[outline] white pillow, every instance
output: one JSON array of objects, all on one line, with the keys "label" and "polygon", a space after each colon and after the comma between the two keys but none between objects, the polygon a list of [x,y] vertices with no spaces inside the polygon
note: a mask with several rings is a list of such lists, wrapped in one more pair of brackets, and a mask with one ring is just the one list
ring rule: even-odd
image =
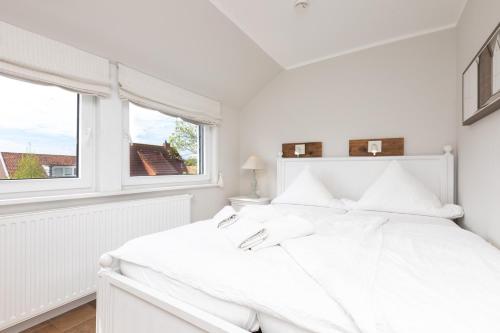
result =
[{"label": "white pillow", "polygon": [[366,190],[362,197],[354,206],[355,209],[369,210],[400,213],[431,216],[435,216],[449,218],[457,218],[463,215],[461,207],[454,205],[449,205],[443,206],[439,198],[415,177],[404,169],[397,161],[392,161],[381,176]]},{"label": "white pillow", "polygon": [[309,168],[305,168],[292,183],[288,187],[286,190],[272,201],[273,204],[290,204],[303,205],[316,206],[329,207],[334,199],[330,192],[326,188],[311,172]]}]

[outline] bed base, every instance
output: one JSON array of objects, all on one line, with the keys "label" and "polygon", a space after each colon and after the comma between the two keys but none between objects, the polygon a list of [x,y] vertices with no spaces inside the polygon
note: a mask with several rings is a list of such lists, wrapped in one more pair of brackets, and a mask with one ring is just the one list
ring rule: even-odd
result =
[{"label": "bed base", "polygon": [[96,327],[97,333],[135,333],[139,332],[158,333],[250,333],[226,321],[210,314],[191,305],[168,296],[120,274],[118,267],[118,261],[106,253],[101,257],[100,262],[101,269],[98,274],[97,307],[97,318]]}]

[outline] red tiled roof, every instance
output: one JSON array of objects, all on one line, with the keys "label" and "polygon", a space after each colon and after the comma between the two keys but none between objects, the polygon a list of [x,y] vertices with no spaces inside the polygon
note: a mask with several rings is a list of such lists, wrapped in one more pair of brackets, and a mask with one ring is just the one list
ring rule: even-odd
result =
[{"label": "red tiled roof", "polygon": [[[41,165],[52,166],[76,166],[76,156],[64,155],[35,154],[29,154],[37,157]],[[25,153],[1,152],[2,157],[6,167],[9,177],[13,175],[17,169],[17,166],[23,155],[28,155]]]},{"label": "red tiled roof", "polygon": [[0,161],[0,179],[6,179],[8,178],[6,172],[6,171],[3,164],[1,160]]},{"label": "red tiled roof", "polygon": [[130,175],[135,176],[173,175],[186,174],[187,170],[183,160],[178,156],[173,156],[173,152],[167,142],[162,146],[134,143],[130,147]]}]

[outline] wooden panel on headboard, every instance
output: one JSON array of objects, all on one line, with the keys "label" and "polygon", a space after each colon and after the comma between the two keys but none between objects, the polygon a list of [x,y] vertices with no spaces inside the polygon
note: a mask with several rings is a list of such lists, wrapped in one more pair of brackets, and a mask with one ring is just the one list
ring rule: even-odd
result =
[{"label": "wooden panel on headboard", "polygon": [[283,158],[293,158],[298,157],[295,154],[295,145],[305,144],[305,154],[301,154],[299,157],[301,158],[306,157],[322,157],[322,142],[303,142],[301,143],[286,143],[282,144],[282,148]]},{"label": "wooden panel on headboard", "polygon": [[373,156],[373,154],[368,151],[368,141],[382,141],[382,152],[377,154],[376,156],[400,156],[404,155],[404,138],[387,138],[383,139],[372,139],[350,140],[349,143],[349,156]]}]

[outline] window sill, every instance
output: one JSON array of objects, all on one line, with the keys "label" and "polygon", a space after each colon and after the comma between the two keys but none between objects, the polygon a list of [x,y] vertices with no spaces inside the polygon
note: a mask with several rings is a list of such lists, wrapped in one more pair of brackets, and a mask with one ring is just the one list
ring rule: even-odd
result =
[{"label": "window sill", "polygon": [[62,201],[84,199],[102,198],[111,197],[116,197],[128,195],[147,193],[166,192],[184,190],[190,190],[221,187],[217,184],[209,183],[207,184],[185,185],[163,187],[132,189],[126,189],[114,192],[92,192],[72,194],[67,194],[47,196],[32,197],[9,199],[0,199],[0,207],[5,206],[40,203],[47,202]]}]

